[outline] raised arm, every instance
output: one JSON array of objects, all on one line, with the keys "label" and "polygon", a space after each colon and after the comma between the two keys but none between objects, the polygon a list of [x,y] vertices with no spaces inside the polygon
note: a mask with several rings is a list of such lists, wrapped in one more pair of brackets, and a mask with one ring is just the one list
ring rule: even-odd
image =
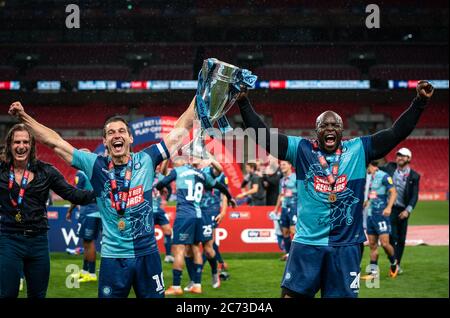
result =
[{"label": "raised arm", "polygon": [[433,86],[428,81],[419,81],[416,88],[417,92],[417,96],[413,100],[411,104],[407,110],[401,114],[399,118],[394,123],[392,127],[380,131],[372,135],[371,134],[372,145],[371,156],[369,157],[369,161],[379,159],[387,155],[392,150],[402,141],[408,137],[416,126],[425,107],[433,94],[434,90]]},{"label": "raised arm", "polygon": [[213,158],[210,159],[210,164],[214,167],[217,173],[215,175],[214,173],[213,171],[214,177],[220,176],[219,175],[223,172],[223,168],[222,166],[218,161]]},{"label": "raised arm", "polygon": [[[269,128],[255,111],[252,106],[247,96],[245,95],[240,96],[238,100],[238,104],[242,118],[246,128],[250,128],[254,129],[256,135],[256,139],[255,141],[269,153],[275,157],[281,160],[286,160],[286,156],[288,147],[288,140],[287,136],[281,133],[271,133]],[[265,140],[260,140],[259,136],[260,132],[265,134]],[[278,143],[278,147],[274,147],[271,145],[271,141],[275,141]]]},{"label": "raised arm", "polygon": [[181,144],[183,140],[189,133],[193,126],[195,113],[194,111],[195,103],[195,96],[188,108],[179,118],[175,124],[174,129],[168,134],[163,138],[163,140],[168,150],[171,155],[176,151],[177,151]]},{"label": "raised arm", "polygon": [[57,133],[53,130],[41,124],[25,112],[24,108],[20,102],[15,102],[11,104],[8,113],[13,116],[14,116],[21,122],[30,129],[36,140],[48,146],[54,150],[56,154],[60,156],[64,161],[70,165],[72,164],[73,153],[74,151],[74,147],[66,141]]}]

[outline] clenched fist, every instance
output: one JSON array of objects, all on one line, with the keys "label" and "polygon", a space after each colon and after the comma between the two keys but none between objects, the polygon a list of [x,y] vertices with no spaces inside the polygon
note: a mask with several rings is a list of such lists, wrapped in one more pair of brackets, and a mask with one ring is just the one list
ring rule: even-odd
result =
[{"label": "clenched fist", "polygon": [[20,102],[15,102],[11,104],[9,108],[8,113],[13,116],[18,117],[25,112],[24,109],[24,108]]},{"label": "clenched fist", "polygon": [[428,81],[422,80],[420,81],[419,81],[416,88],[417,92],[417,96],[421,98],[428,99],[426,100],[430,99],[434,92],[434,88]]}]

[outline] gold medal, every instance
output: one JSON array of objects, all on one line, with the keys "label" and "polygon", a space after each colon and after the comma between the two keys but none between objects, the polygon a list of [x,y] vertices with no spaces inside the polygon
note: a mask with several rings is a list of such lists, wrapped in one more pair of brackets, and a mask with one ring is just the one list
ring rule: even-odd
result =
[{"label": "gold medal", "polygon": [[125,221],[123,220],[125,219],[120,219],[118,223],[118,228],[121,232],[122,231],[125,229],[126,225]]},{"label": "gold medal", "polygon": [[22,216],[19,210],[15,216],[15,218],[16,222],[21,223],[22,221]]},{"label": "gold medal", "polygon": [[329,194],[328,198],[329,202],[334,203],[337,199],[337,197],[335,193],[330,193],[332,194]]}]

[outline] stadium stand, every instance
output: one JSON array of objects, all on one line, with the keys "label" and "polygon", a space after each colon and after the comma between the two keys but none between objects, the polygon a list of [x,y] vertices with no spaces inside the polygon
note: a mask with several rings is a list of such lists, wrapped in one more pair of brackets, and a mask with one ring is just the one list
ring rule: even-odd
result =
[{"label": "stadium stand", "polygon": [[70,66],[60,67],[50,66],[38,66],[32,69],[27,73],[26,78],[28,80],[112,80],[119,79],[128,80],[130,76],[131,71],[128,67],[113,65],[98,65],[94,66],[78,65],[74,65]]},{"label": "stadium stand", "polygon": [[272,65],[258,68],[253,72],[262,80],[287,80],[285,79],[299,80],[357,80],[361,79],[361,72],[355,67],[344,65],[332,65],[312,66],[290,65],[280,66],[282,65]]},{"label": "stadium stand", "polygon": [[[421,117],[419,122],[416,128],[448,128],[449,114],[448,105],[440,103],[433,103],[432,107],[428,107]],[[381,113],[386,114],[393,120],[399,116],[404,110],[405,105],[392,104],[388,105],[375,105],[370,108],[373,113]]]},{"label": "stadium stand", "polygon": [[[232,45],[227,44],[197,45],[190,43],[179,43],[177,44],[138,44],[128,45],[106,44],[55,45],[49,44],[38,44],[27,46],[19,46],[13,50],[6,46],[0,46],[0,56],[4,57],[4,61],[14,62],[18,56],[33,56],[35,60],[27,67],[25,75],[17,73],[12,65],[0,68],[1,74],[26,80],[53,79],[125,79],[192,79],[192,66],[196,59],[196,52],[203,58],[212,56],[232,63],[249,63],[251,69],[263,79],[361,79],[362,75],[375,79],[448,79],[448,61],[444,58],[448,53],[448,46],[436,45],[402,45],[396,44],[384,45],[382,49],[372,45],[342,45],[338,47],[327,45],[314,45],[270,44],[258,45],[254,44]],[[359,70],[354,63],[357,55],[371,56],[369,74],[364,74],[367,70]],[[418,60],[426,61],[426,65],[415,66]],[[254,60],[245,60],[245,56],[253,56]]]},{"label": "stadium stand", "polygon": [[192,70],[192,66],[176,65],[154,65],[143,68],[137,78],[139,80],[191,80],[193,77]]},{"label": "stadium stand", "polygon": [[0,80],[13,80],[17,79],[18,71],[16,68],[9,66],[1,66],[0,64]]},{"label": "stadium stand", "polygon": [[34,116],[39,121],[54,128],[79,128],[84,129],[88,128],[95,129],[101,128],[107,118],[117,114],[126,114],[130,111],[128,106],[114,106],[102,104],[101,105],[91,104],[92,105],[86,104],[87,105],[75,106],[64,106],[62,105],[57,107],[53,106],[37,106],[29,105],[29,113]]},{"label": "stadium stand", "polygon": [[[337,109],[343,120],[347,129],[350,117],[364,111],[367,105],[359,103],[338,101],[333,103],[321,103],[301,102],[297,104],[283,103],[285,104],[259,103],[255,105],[260,113],[272,119],[273,126],[283,129],[300,129],[304,128],[311,129],[315,128],[315,121],[317,116],[324,111],[331,109]],[[105,120],[109,117],[116,114],[130,114],[130,107],[126,105],[120,106],[101,104],[88,104],[79,106],[29,106],[31,114],[44,124],[57,128],[85,128],[96,129],[101,128]],[[432,107],[428,107],[419,121],[417,128],[444,129],[448,127],[449,113],[447,105],[440,103],[433,103]],[[169,103],[167,104],[144,104],[137,106],[137,115],[146,117],[166,115],[167,116],[179,116],[186,105]],[[405,110],[409,102],[402,104],[396,103],[378,104],[370,105],[370,114],[384,114],[392,122]],[[234,107],[229,112],[230,116],[238,114],[238,108]]]},{"label": "stadium stand", "polygon": [[[37,143],[37,155],[40,160],[53,164],[65,177],[68,182],[72,184],[74,180],[76,169],[69,166],[60,158],[55,154],[53,150],[42,144]],[[77,148],[86,148],[93,151],[102,143],[102,138],[93,138],[89,139],[81,138],[67,138],[67,141]]]},{"label": "stadium stand", "polygon": [[370,77],[374,79],[382,79],[386,80],[393,79],[408,79],[412,80],[423,79],[449,79],[449,72],[448,65],[446,66],[425,65],[417,66],[410,65],[406,66],[402,65],[383,65],[385,64],[373,66],[370,70]]},{"label": "stadium stand", "polygon": [[[396,149],[403,147],[409,148],[412,152],[413,157],[411,163],[412,168],[416,170],[421,175],[420,190],[425,191],[438,191],[449,192],[449,168],[448,164],[449,160],[449,141],[448,137],[437,138],[435,137],[430,138],[426,137],[419,137],[409,138],[401,143]],[[395,149],[387,157],[388,160],[395,160]]]}]

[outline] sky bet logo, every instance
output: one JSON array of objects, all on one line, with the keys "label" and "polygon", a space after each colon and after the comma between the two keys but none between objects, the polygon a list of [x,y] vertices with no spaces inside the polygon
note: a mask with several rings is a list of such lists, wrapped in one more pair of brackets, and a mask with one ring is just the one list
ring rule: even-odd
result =
[{"label": "sky bet logo", "polygon": [[250,213],[248,212],[237,212],[235,211],[230,213],[230,219],[250,219]]},{"label": "sky bet logo", "polygon": [[246,243],[277,243],[276,238],[275,231],[272,229],[245,229],[241,234],[241,240]]},{"label": "sky bet logo", "polygon": [[266,231],[254,230],[248,232],[248,237],[252,238],[261,237],[270,237],[270,231]]}]

